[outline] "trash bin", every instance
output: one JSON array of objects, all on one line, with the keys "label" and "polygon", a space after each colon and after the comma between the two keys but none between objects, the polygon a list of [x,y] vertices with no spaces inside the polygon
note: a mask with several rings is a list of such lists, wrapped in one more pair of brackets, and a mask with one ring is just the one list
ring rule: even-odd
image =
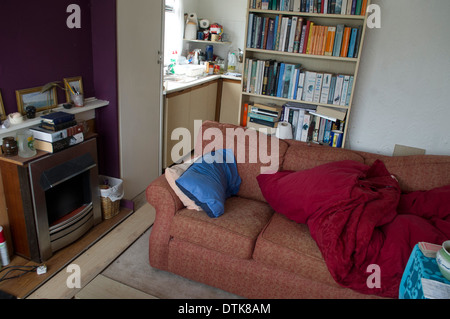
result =
[{"label": "trash bin", "polygon": [[123,186],[123,180],[111,177],[99,175],[99,183],[101,202],[101,207],[103,219],[109,219],[117,215],[120,209],[120,202],[123,197],[124,193]]}]

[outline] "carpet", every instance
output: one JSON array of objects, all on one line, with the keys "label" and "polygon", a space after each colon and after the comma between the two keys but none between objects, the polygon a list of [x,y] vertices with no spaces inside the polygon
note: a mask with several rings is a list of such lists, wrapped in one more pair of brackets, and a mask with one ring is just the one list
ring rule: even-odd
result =
[{"label": "carpet", "polygon": [[161,299],[242,299],[240,297],[225,291],[197,282],[182,277],[171,273],[153,268],[149,263],[148,254],[149,237],[152,229],[150,228],[137,240],[111,264],[102,272],[104,276]]}]

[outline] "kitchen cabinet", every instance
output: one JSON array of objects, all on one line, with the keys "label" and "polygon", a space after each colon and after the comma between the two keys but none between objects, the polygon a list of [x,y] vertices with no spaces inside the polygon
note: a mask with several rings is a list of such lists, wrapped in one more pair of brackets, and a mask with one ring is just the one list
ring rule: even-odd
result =
[{"label": "kitchen cabinet", "polygon": [[221,95],[220,116],[219,121],[222,123],[227,123],[236,125],[240,125],[240,112],[241,80],[223,79],[222,82],[222,91]]},{"label": "kitchen cabinet", "polygon": [[[216,116],[216,109],[218,85],[218,80],[207,82],[199,85],[166,95],[164,103],[163,160],[163,168],[168,167],[178,160],[190,154],[194,147],[197,133],[196,131],[199,127],[195,127],[195,120],[203,121],[208,120],[214,121]],[[175,140],[172,140],[172,132],[178,128],[185,128],[189,133],[189,140],[186,141],[187,137],[174,136]],[[189,146],[182,148],[172,159],[172,149],[182,141],[190,143],[182,144]]]}]

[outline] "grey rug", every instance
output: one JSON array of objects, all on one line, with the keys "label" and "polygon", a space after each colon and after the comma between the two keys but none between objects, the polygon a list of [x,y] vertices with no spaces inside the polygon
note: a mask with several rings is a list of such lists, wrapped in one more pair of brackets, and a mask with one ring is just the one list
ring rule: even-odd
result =
[{"label": "grey rug", "polygon": [[177,275],[156,269],[150,266],[148,258],[148,244],[151,228],[150,228],[135,242],[110,265],[102,273],[104,276],[117,281],[151,295],[163,299],[239,299],[240,297],[222,290],[200,283],[187,279]]}]

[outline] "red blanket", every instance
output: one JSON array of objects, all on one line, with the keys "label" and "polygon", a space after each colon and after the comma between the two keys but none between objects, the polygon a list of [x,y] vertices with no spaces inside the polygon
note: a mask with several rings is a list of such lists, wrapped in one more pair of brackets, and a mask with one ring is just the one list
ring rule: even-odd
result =
[{"label": "red blanket", "polygon": [[450,186],[428,191],[403,194],[396,179],[389,173],[382,162],[377,161],[371,167],[352,161],[342,161],[323,165],[309,170],[295,172],[287,171],[257,176],[263,194],[269,204],[278,212],[299,223],[308,224],[311,235],[317,243],[332,276],[340,285],[353,289],[362,293],[394,298],[398,297],[399,284],[412,249],[420,241],[441,244],[450,238]]}]

